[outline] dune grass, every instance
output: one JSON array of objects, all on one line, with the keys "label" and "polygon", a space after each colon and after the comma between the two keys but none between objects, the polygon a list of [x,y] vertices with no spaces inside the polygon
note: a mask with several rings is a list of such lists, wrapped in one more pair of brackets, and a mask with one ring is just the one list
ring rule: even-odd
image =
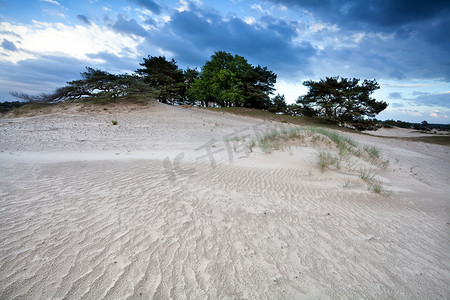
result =
[{"label": "dune grass", "polygon": [[326,168],[327,168],[332,165],[335,165],[339,170],[340,166],[340,161],[339,157],[328,151],[324,150],[319,150],[317,156],[317,164],[322,172],[324,172]]},{"label": "dune grass", "polygon": [[[374,168],[387,168],[389,162],[382,159],[381,151],[376,146],[360,146],[355,141],[336,132],[321,128],[304,126],[280,130],[273,129],[267,132],[255,142],[253,139],[252,148],[258,145],[263,152],[269,154],[276,150],[290,149],[292,145],[299,144],[311,145],[317,149],[316,164],[322,173],[331,168],[340,169],[344,166],[351,171],[355,171],[357,165],[370,163]],[[360,167],[359,176],[367,185],[367,189],[383,196],[391,195],[389,191],[385,189],[382,182],[376,179],[372,169],[369,169]],[[343,187],[348,188],[350,185],[347,180]]]}]

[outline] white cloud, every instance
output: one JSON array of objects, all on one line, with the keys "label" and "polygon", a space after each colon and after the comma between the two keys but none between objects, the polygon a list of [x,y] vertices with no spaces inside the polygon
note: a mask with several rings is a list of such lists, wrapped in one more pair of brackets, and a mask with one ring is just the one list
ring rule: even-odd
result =
[{"label": "white cloud", "polygon": [[132,10],[131,6],[125,6],[127,7],[122,7],[122,10],[128,14],[130,14],[131,10]]},{"label": "white cloud", "polygon": [[193,3],[198,6],[204,4],[199,0],[193,0],[189,1],[185,0],[179,0],[179,7],[178,7],[175,9],[179,12],[188,11],[190,11],[189,3]]},{"label": "white cloud", "polygon": [[329,24],[319,23],[315,23],[311,25],[310,24],[309,29],[313,32],[325,31],[331,32],[335,32],[339,31],[339,27],[335,24],[331,25]]},{"label": "white cloud", "polygon": [[275,85],[275,90],[276,88],[275,94],[279,93],[280,94],[285,94],[286,103],[291,104],[295,103],[298,97],[306,94],[308,90],[300,81],[296,82],[288,81],[280,79]]},{"label": "white cloud", "polygon": [[244,19],[245,23],[246,23],[250,25],[255,24],[256,22],[256,18],[251,16],[249,17],[245,17]]},{"label": "white cloud", "polygon": [[61,4],[54,0],[40,0],[41,2],[45,2],[53,4],[60,6],[61,6]]},{"label": "white cloud", "polygon": [[188,2],[184,0],[180,0],[179,2],[180,6],[177,8],[175,8],[179,11],[177,12],[189,11],[189,4]]},{"label": "white cloud", "polygon": [[260,4],[255,4],[251,5],[251,7],[252,9],[262,13],[269,14],[270,16],[271,12],[268,10],[264,10]]},{"label": "white cloud", "polygon": [[[58,55],[76,58],[77,59],[89,60],[89,54],[94,54],[103,52],[113,54],[121,57],[125,49],[136,57],[140,55],[137,50],[137,47],[144,42],[144,38],[134,38],[125,36],[115,32],[111,29],[107,27],[101,27],[95,24],[91,26],[87,27],[79,25],[75,26],[71,26],[60,23],[50,23],[33,21],[30,25],[18,25],[5,22],[0,23],[1,27],[5,30],[0,35],[0,40],[7,39],[17,45],[20,50],[6,55],[0,55],[0,61],[7,61],[15,63],[30,58],[37,58],[42,55]],[[12,31],[15,35],[7,34]]]},{"label": "white cloud", "polygon": [[68,16],[61,12],[53,10],[44,9],[43,12],[48,15],[51,16],[58,17],[64,19],[68,18]]},{"label": "white cloud", "polygon": [[435,111],[429,112],[429,116],[435,118],[447,118],[449,117],[448,112],[447,110],[447,112],[443,112],[436,110]]}]

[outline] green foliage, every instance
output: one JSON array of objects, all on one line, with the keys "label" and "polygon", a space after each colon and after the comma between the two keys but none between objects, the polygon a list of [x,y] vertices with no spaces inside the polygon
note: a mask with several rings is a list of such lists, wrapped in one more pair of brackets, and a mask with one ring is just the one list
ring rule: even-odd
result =
[{"label": "green foliage", "polygon": [[5,113],[14,109],[22,106],[26,104],[26,102],[17,101],[13,101],[11,102],[0,102],[0,113]]},{"label": "green foliage", "polygon": [[186,84],[184,81],[184,76],[183,71],[179,69],[174,59],[168,62],[164,56],[150,56],[149,54],[148,58],[143,58],[144,62],[139,64],[144,68],[137,69],[136,73],[143,76],[144,81],[157,91],[158,95],[157,96],[159,101],[165,103],[172,103],[178,100],[183,100],[186,90]]},{"label": "green foliage", "polygon": [[195,98],[190,98],[189,95],[188,91],[192,86],[195,81],[200,77],[200,74],[196,67],[195,69],[188,68],[183,72],[184,80],[184,82],[181,95],[182,97],[182,101],[185,103],[189,103],[191,104],[195,102]]},{"label": "green foliage", "polygon": [[274,90],[274,84],[276,83],[277,75],[271,71],[266,68],[268,67],[262,67],[258,65],[257,67],[251,67],[244,75],[243,85],[244,91],[244,95],[245,101],[244,106],[253,108],[264,109],[268,108],[270,105],[270,96]]},{"label": "green foliage", "polygon": [[379,113],[386,108],[388,104],[383,101],[377,101],[369,96],[376,90],[379,89],[379,84],[374,80],[364,80],[360,85],[360,79],[353,78],[353,79],[334,77],[328,77],[324,80],[322,79],[318,82],[310,80],[303,83],[309,89],[307,95],[300,97],[297,101],[303,111],[308,112],[331,122],[343,124],[347,123],[353,125],[359,130],[370,128],[376,125],[369,119],[365,119],[365,117],[373,118]]},{"label": "green foliage", "polygon": [[[291,104],[287,106],[286,110],[286,114],[293,116],[305,116],[310,117],[315,116],[315,112],[307,106],[303,106],[298,104]],[[298,99],[297,102],[299,101]]]},{"label": "green foliage", "polygon": [[287,104],[284,95],[277,94],[271,101],[269,109],[269,111],[277,113],[278,112],[285,113],[287,109]]},{"label": "green foliage", "polygon": [[112,125],[117,125],[119,123],[117,121],[113,120],[112,123]]},{"label": "green foliage", "polygon": [[212,103],[223,107],[238,106],[243,106],[257,108],[267,108],[269,104],[270,100],[269,96],[274,90],[273,86],[276,81],[276,75],[272,72],[260,66],[254,67],[248,63],[245,58],[238,55],[233,55],[223,51],[218,51],[211,56],[211,60],[206,62],[198,79],[193,82],[190,88],[187,92],[188,98],[197,100],[201,102],[202,106],[208,107]]}]

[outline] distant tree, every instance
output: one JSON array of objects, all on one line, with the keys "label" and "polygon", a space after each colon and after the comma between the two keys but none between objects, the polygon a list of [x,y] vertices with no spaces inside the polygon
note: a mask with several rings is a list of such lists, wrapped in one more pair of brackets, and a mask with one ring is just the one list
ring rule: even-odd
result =
[{"label": "distant tree", "polygon": [[7,101],[5,102],[0,102],[0,113],[5,113],[9,111],[22,106],[26,104],[26,102],[16,101],[10,101],[12,102]]},{"label": "distant tree", "polygon": [[311,110],[311,109],[307,107],[303,107],[303,106],[296,103],[295,104],[291,104],[287,106],[287,108],[286,113],[293,116],[308,116],[310,117],[315,115],[315,112]]},{"label": "distant tree", "polygon": [[421,125],[425,127],[429,126],[429,123],[425,120],[421,122]]},{"label": "distant tree", "polygon": [[308,93],[304,96],[298,98],[297,102],[303,110],[310,111],[313,115],[321,117],[335,123],[348,123],[353,125],[359,129],[364,129],[373,125],[374,117],[389,105],[383,101],[377,101],[369,96],[376,90],[379,89],[379,84],[374,80],[364,80],[360,85],[360,79],[352,78],[354,79],[334,77],[328,77],[324,80],[322,79],[318,82],[310,80],[303,83],[308,89]]},{"label": "distant tree", "polygon": [[178,67],[175,60],[167,61],[164,56],[150,56],[149,54],[148,58],[143,58],[144,62],[139,65],[145,68],[136,69],[136,73],[143,77],[144,81],[149,84],[149,86],[157,90],[158,94],[158,100],[163,103],[173,102],[178,100],[182,100],[185,86],[183,72]]},{"label": "distant tree", "polygon": [[399,120],[395,121],[396,120],[384,120],[386,121],[381,121],[382,126],[389,128],[394,127],[407,128],[411,128],[412,126],[412,124],[411,123]]},{"label": "distant tree", "polygon": [[278,94],[271,100],[271,104],[269,108],[269,111],[273,112],[277,112],[286,113],[287,109],[287,104],[285,100],[285,96],[283,95]]},{"label": "distant tree", "polygon": [[276,75],[264,67],[253,67],[245,58],[238,55],[233,55],[224,51],[218,51],[211,56],[211,60],[207,61],[203,67],[199,78],[195,80],[188,92],[189,98],[198,100],[205,106],[214,103],[221,106],[242,106],[263,108],[267,108],[270,103],[269,95],[273,92],[273,86],[276,81]]}]

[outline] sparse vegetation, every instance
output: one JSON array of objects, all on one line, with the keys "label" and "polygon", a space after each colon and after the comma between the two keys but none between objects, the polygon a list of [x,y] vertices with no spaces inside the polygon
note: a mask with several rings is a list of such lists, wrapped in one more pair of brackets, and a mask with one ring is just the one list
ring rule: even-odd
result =
[{"label": "sparse vegetation", "polygon": [[282,148],[283,133],[276,130],[272,130],[264,136],[263,137],[259,139],[259,145],[263,151],[263,152],[268,153],[272,153],[272,151],[277,150],[281,150]]},{"label": "sparse vegetation", "polygon": [[323,150],[319,150],[317,156],[317,164],[321,170],[322,172],[331,165],[336,165],[338,168],[338,163],[339,159],[334,155],[331,152]]},{"label": "sparse vegetation", "polygon": [[352,181],[348,178],[346,178],[343,184],[343,187],[346,188],[350,188],[351,182]]},{"label": "sparse vegetation", "polygon": [[380,158],[380,151],[377,147],[373,146],[365,146],[364,149],[368,154],[373,161],[374,161]]},{"label": "sparse vegetation", "polygon": [[374,180],[375,179],[375,175],[370,171],[372,170],[362,169],[361,168],[359,175],[360,178],[366,182],[370,182]]},{"label": "sparse vegetation", "polygon": [[[361,165],[369,163],[375,168],[387,168],[390,162],[381,160],[381,152],[377,147],[371,146],[360,146],[353,140],[338,133],[323,128],[309,127],[294,127],[289,129],[279,130],[273,129],[258,139],[258,145],[264,153],[271,153],[275,150],[283,150],[289,148],[294,144],[300,142],[307,145],[309,144],[319,149],[317,150],[316,163],[322,173],[331,167],[338,169],[345,167],[347,170],[354,171]],[[382,182],[376,179],[372,169],[369,169],[360,167],[359,173],[359,177],[367,183],[368,189],[376,193],[386,195],[390,193],[383,187]],[[344,183],[344,187],[348,188],[351,180],[347,179]],[[252,148],[257,144],[255,143],[248,147]],[[291,149],[290,153],[293,153]]]},{"label": "sparse vegetation", "polygon": [[381,181],[375,180],[368,184],[368,188],[369,190],[387,197],[388,196],[392,195],[392,191],[385,189]]},{"label": "sparse vegetation", "polygon": [[119,123],[115,120],[113,120],[112,123],[112,125],[117,125]]},{"label": "sparse vegetation", "polygon": [[366,182],[367,184],[367,189],[381,195],[388,196],[392,194],[392,192],[384,188],[383,182],[377,179],[376,180],[375,174],[373,174],[371,170],[364,169],[360,169],[360,178]]},{"label": "sparse vegetation", "polygon": [[248,146],[250,152],[253,152],[253,148],[257,145],[256,144],[255,140],[251,139],[253,140],[249,141],[247,146]]}]

